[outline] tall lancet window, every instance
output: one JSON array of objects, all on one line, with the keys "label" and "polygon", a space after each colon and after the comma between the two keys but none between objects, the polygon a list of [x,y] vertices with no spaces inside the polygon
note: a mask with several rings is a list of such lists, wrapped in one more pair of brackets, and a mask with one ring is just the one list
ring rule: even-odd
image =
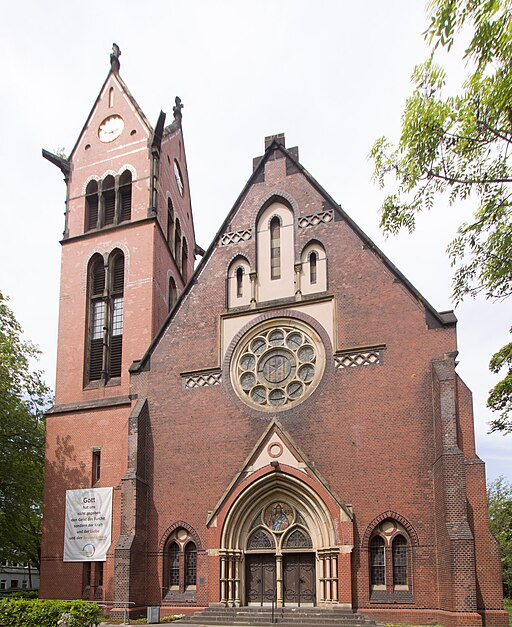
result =
[{"label": "tall lancet window", "polygon": [[115,181],[113,176],[109,175],[104,180],[102,184],[102,196],[103,212],[102,221],[104,225],[110,225],[114,223],[115,215],[116,196],[115,185]]},{"label": "tall lancet window", "polygon": [[98,224],[99,199],[98,182],[93,180],[88,183],[86,190],[86,211],[85,230],[88,231],[97,228]]},{"label": "tall lancet window", "polygon": [[273,217],[270,223],[270,255],[271,279],[277,279],[281,278],[281,257],[280,234],[280,221],[278,217]]},{"label": "tall lancet window", "polygon": [[237,268],[236,273],[236,293],[238,298],[241,298],[243,295],[243,286],[244,268],[240,266],[240,267]]},{"label": "tall lancet window", "polygon": [[89,267],[89,279],[88,283],[89,297],[89,336],[86,376],[87,382],[100,381],[105,382],[112,378],[121,376],[122,366],[122,348],[124,301],[124,255],[118,251],[111,256],[106,270],[103,259],[99,254],[94,257]]},{"label": "tall lancet window", "polygon": [[120,222],[131,220],[132,194],[132,175],[129,170],[125,170],[120,176],[119,185],[119,216],[118,218]]},{"label": "tall lancet window", "polygon": [[105,269],[103,259],[100,255],[97,255],[92,262],[89,269],[89,344],[88,367],[88,379],[92,381],[101,379],[103,372],[103,358],[105,315],[106,311],[105,294]]},{"label": "tall lancet window", "polygon": [[317,253],[313,251],[310,255],[310,284],[316,284],[317,280]]},{"label": "tall lancet window", "polygon": [[111,318],[110,331],[109,377],[117,377],[121,376],[123,322],[124,304],[124,256],[118,252],[115,256],[111,265],[111,309],[110,314]]}]

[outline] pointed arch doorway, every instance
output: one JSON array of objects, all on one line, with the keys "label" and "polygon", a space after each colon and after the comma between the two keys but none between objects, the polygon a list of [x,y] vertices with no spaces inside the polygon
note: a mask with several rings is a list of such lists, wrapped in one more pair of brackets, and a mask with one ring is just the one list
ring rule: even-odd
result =
[{"label": "pointed arch doorway", "polygon": [[283,472],[275,472],[259,478],[244,490],[232,504],[226,516],[221,534],[220,559],[221,572],[220,581],[221,602],[227,606],[252,605],[263,606],[275,603],[277,607],[288,606],[308,606],[338,603],[338,556],[341,548],[336,545],[336,535],[329,509],[317,493],[304,481]]}]

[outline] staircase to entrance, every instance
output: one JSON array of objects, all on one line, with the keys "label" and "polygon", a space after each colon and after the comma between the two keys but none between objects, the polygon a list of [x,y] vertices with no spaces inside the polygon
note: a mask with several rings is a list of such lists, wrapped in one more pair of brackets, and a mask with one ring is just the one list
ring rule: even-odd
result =
[{"label": "staircase to entrance", "polygon": [[271,607],[246,607],[229,608],[219,607],[210,607],[180,621],[178,625],[196,625],[237,626],[262,626],[276,624],[285,627],[376,627],[380,624],[364,615],[343,608],[294,607],[275,608],[273,613]]}]

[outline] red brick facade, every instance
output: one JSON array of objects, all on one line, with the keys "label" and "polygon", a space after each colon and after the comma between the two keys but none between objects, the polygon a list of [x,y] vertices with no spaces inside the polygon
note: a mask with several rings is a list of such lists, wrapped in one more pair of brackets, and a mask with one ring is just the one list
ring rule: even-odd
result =
[{"label": "red brick facade", "polygon": [[[238,605],[268,603],[268,591],[258,587],[259,564],[267,564],[277,605],[348,606],[386,621],[459,625],[504,625],[498,553],[487,524],[484,465],[475,453],[470,392],[456,374],[456,320],[451,312],[437,313],[298,163],[298,150],[285,148],[283,136],[268,139],[264,157],[255,161],[254,172],[190,281],[195,247],[179,109],[171,126],[151,128],[115,70],[110,73],[69,161],[56,163],[68,176],[68,207],[63,249],[57,400],[49,414],[41,584],[43,596],[101,598],[135,606],[160,605],[163,612],[184,611],[215,604]],[[85,583],[83,563],[62,563],[65,490],[92,486],[92,451],[101,451],[102,475],[95,487],[114,487],[113,540],[103,571],[103,585],[98,587],[94,572]],[[91,306],[88,265],[93,254],[107,255],[121,249],[125,259],[122,376],[87,379]],[[133,174],[131,220],[83,231],[86,187],[91,175],[103,179],[107,170],[119,174],[128,164]],[[188,247],[187,269],[181,271],[174,241],[168,242],[168,197]],[[118,138],[103,143],[97,129],[110,114],[123,118],[124,129]],[[171,276],[181,294],[167,319]],[[183,195],[175,176],[174,160],[179,166]]]}]

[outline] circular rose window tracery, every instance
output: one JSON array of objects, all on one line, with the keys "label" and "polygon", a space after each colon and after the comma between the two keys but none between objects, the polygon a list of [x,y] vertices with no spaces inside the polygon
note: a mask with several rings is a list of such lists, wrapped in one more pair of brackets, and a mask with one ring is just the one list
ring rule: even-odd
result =
[{"label": "circular rose window tracery", "polygon": [[270,324],[262,325],[252,330],[242,339],[234,353],[231,368],[231,374],[233,386],[240,398],[248,404],[265,411],[288,409],[291,405],[301,402],[315,389],[323,373],[325,362],[325,355],[322,342],[314,330],[303,323],[280,320]]}]

